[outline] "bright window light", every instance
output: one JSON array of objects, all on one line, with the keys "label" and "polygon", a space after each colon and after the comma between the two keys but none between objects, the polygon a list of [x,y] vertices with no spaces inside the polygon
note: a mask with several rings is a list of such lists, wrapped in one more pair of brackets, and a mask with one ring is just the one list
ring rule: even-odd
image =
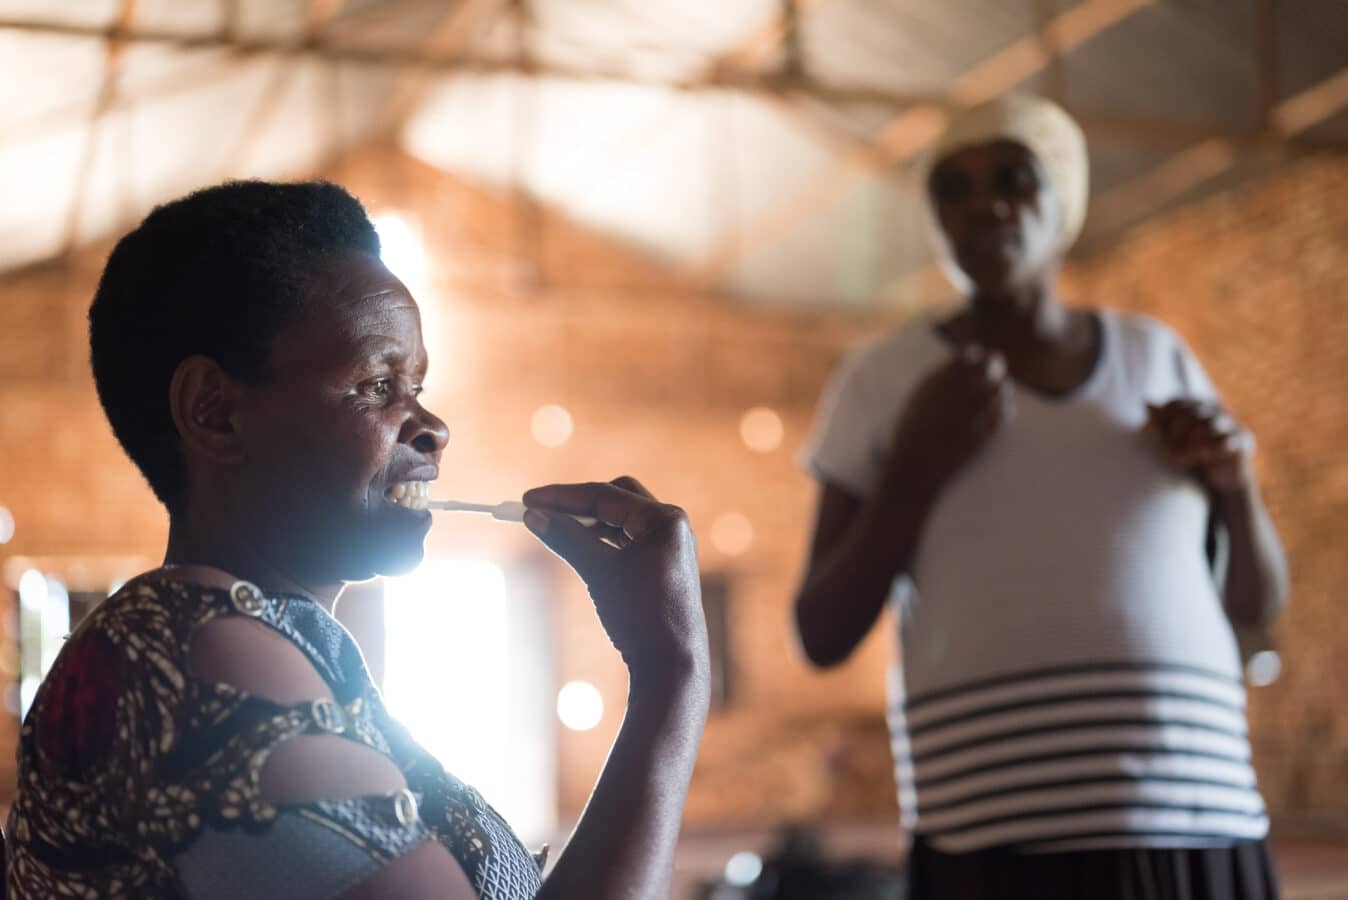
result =
[{"label": "bright window light", "polygon": [[20,690],[20,714],[25,716],[34,699],[42,678],[49,672],[70,631],[69,598],[66,588],[59,580],[45,576],[35,568],[22,573],[19,582],[19,612],[21,669]]},{"label": "bright window light", "polygon": [[505,707],[500,698],[508,696],[510,675],[504,574],[499,567],[485,561],[443,561],[425,563],[410,575],[386,581],[386,646],[385,691],[389,710],[410,729],[419,742],[459,777],[486,790],[483,779],[493,776],[493,737],[504,733]]},{"label": "bright window light", "polygon": [[47,581],[40,571],[29,569],[23,572],[19,580],[19,598],[22,607],[26,610],[40,614],[45,606],[48,595],[48,588]]},{"label": "bright window light", "polygon": [[385,265],[417,295],[424,291],[428,267],[427,255],[420,234],[402,217],[393,213],[384,213],[371,218],[379,237],[381,248],[380,256]]},{"label": "bright window light", "polygon": [[476,788],[528,841],[550,840],[555,821],[555,775],[534,758],[539,750],[551,755],[547,709],[530,709],[530,700],[546,690],[546,668],[538,665],[536,641],[525,626],[513,631],[506,577],[500,566],[483,560],[427,561],[409,575],[385,580],[385,701],[391,713],[408,727],[415,739],[455,776]]}]

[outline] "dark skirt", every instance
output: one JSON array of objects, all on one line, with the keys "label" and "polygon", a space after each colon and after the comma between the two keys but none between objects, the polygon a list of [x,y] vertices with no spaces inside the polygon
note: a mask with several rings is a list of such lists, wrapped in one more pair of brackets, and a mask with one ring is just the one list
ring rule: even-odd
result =
[{"label": "dark skirt", "polygon": [[1145,848],[1034,854],[999,848],[954,855],[933,849],[920,836],[915,838],[909,861],[909,900],[1179,900],[1277,900],[1278,890],[1268,849],[1264,840],[1217,848]]}]

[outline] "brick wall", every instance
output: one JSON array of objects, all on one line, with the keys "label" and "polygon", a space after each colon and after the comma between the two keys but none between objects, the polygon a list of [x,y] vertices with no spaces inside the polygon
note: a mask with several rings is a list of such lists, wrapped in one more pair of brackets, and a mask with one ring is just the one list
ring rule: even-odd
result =
[{"label": "brick wall", "polygon": [[[330,176],[351,186],[375,212],[397,210],[419,226],[438,261],[421,294],[433,363],[428,399],[454,432],[441,480],[447,493],[502,499],[534,483],[635,474],[659,495],[686,506],[700,536],[703,566],[730,575],[731,705],[710,721],[688,806],[689,825],[758,825],[790,819],[889,819],[896,813],[883,722],[883,673],[891,652],[887,630],[879,628],[851,663],[826,675],[812,672],[793,651],[788,609],[811,515],[812,487],[793,465],[820,387],[843,348],[866,332],[894,325],[899,314],[879,311],[868,317],[778,315],[699,294],[661,267],[569,225],[557,216],[444,177],[388,150],[373,148],[344,162]],[[1276,809],[1288,820],[1332,819],[1348,802],[1330,800],[1348,781],[1348,723],[1333,703],[1335,653],[1348,645],[1331,586],[1348,573],[1333,548],[1348,495],[1348,470],[1332,468],[1348,417],[1332,386],[1344,352],[1337,346],[1335,277],[1342,281],[1345,214],[1334,210],[1334,190],[1347,188],[1342,159],[1306,159],[1263,182],[1156,223],[1070,273],[1078,294],[1100,303],[1156,311],[1188,335],[1238,409],[1260,433],[1272,504],[1293,555],[1298,591],[1284,630],[1287,675],[1251,701],[1263,776]],[[106,246],[62,265],[0,277],[0,502],[14,512],[19,532],[0,552],[0,564],[24,554],[80,559],[156,554],[163,543],[165,519],[107,431],[87,377],[82,319]],[[431,554],[492,559],[543,570],[557,593],[551,619],[557,679],[588,678],[604,691],[611,710],[622,708],[623,673],[570,574],[539,555],[519,529],[471,519],[444,519],[432,532]],[[562,812],[578,812],[618,723],[612,712],[594,732],[558,734]],[[753,454],[737,436],[740,414],[758,404],[778,409],[787,429],[782,449]],[[530,414],[545,402],[565,405],[576,420],[573,440],[553,451],[537,447],[527,433]],[[747,516],[756,536],[747,554],[725,557],[708,540],[713,520],[731,510]],[[13,724],[0,719],[0,779],[9,786]]]}]

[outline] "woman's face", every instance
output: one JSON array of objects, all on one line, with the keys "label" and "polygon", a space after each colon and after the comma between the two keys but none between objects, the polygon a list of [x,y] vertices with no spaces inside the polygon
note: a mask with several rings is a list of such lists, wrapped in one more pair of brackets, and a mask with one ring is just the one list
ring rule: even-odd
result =
[{"label": "woman's face", "polygon": [[1004,140],[958,149],[938,162],[928,180],[929,197],[953,260],[979,291],[996,293],[1044,276],[1056,267],[1061,226],[1059,212],[1051,186],[1037,158],[1020,143]]},{"label": "woman's face", "polygon": [[295,578],[355,580],[410,570],[421,560],[431,514],[399,505],[391,495],[396,485],[436,480],[448,433],[445,423],[422,406],[420,394],[427,367],[418,307],[404,286],[372,255],[354,252],[326,261],[308,286],[306,312],[279,333],[271,346],[265,384],[247,389],[239,414],[245,416],[245,463],[240,469],[242,499],[256,510],[257,539],[289,565]]}]

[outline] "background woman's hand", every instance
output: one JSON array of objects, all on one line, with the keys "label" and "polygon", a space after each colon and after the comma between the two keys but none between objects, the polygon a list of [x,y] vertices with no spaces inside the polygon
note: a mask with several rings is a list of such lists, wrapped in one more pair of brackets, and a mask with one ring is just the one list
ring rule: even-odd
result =
[{"label": "background woman's hand", "polygon": [[1234,493],[1248,488],[1253,482],[1249,463],[1254,443],[1251,435],[1218,404],[1190,399],[1178,399],[1161,406],[1148,405],[1148,421],[1145,430],[1155,437],[1163,457],[1171,465],[1194,476],[1210,490],[1217,493]]},{"label": "background woman's hand", "polygon": [[919,477],[942,486],[965,468],[1014,413],[1013,396],[1004,357],[969,344],[924,378],[914,392],[897,425],[892,445],[891,464],[906,477]]},{"label": "background woman's hand", "polygon": [[[683,509],[657,501],[637,480],[624,476],[608,483],[562,484],[539,487],[524,494],[526,526],[576,571],[588,588],[603,627],[628,666],[634,680],[664,679],[690,670],[704,672],[708,664],[707,634],[702,605],[695,539]],[[585,528],[570,515],[594,516],[600,524]]]}]

